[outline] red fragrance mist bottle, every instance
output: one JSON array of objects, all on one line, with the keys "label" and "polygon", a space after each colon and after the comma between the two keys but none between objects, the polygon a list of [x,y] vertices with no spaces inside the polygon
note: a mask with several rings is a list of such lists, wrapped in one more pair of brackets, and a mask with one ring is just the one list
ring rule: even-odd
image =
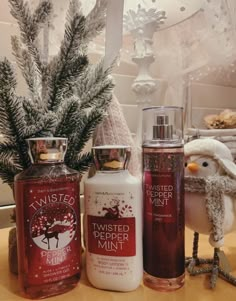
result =
[{"label": "red fragrance mist bottle", "polygon": [[144,284],[154,289],[161,291],[171,291],[180,288],[184,283],[185,262],[184,241],[184,174],[183,151],[183,112],[181,107],[151,107],[143,110],[143,186],[144,208],[144,235],[143,239],[144,257]]},{"label": "red fragrance mist bottle", "polygon": [[24,295],[29,298],[43,298],[62,293],[68,291],[77,284],[80,276],[81,247],[80,230],[79,189],[79,176],[77,171],[71,169],[66,166],[63,161],[67,146],[67,138],[34,138],[28,140],[30,157],[31,155],[32,165],[15,177],[15,183],[17,234],[18,254],[18,270],[21,289]]}]

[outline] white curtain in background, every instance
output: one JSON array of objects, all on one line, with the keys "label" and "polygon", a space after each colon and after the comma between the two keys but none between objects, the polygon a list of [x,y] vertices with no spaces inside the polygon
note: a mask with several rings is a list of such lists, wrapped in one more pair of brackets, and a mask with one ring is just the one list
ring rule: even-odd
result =
[{"label": "white curtain in background", "polygon": [[202,9],[197,13],[188,19],[163,31],[159,31],[155,34],[154,43],[154,47],[156,55],[156,76],[167,79],[168,85],[165,102],[172,104],[185,105],[184,95],[184,91],[189,83],[193,82],[206,82],[210,79],[220,85],[232,85],[235,76],[236,64],[236,25],[236,0],[204,0]]}]

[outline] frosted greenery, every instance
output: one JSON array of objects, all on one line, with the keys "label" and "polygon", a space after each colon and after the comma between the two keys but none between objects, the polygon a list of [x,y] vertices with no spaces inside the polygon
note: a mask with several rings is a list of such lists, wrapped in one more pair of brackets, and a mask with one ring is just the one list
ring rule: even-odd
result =
[{"label": "frosted greenery", "polygon": [[26,139],[32,137],[59,136],[68,138],[69,146],[65,160],[67,165],[82,173],[87,170],[91,163],[91,153],[82,153],[85,144],[91,137],[96,126],[102,121],[112,97],[113,82],[110,74],[110,69],[104,70],[102,60],[95,65],[90,63],[87,54],[88,43],[104,28],[107,0],[98,0],[92,11],[85,17],[82,13],[80,1],[72,0],[68,9],[64,35],[58,54],[49,60],[45,59],[39,46],[40,33],[50,20],[53,10],[51,1],[41,1],[35,11],[31,11],[28,3],[23,0],[9,0],[12,16],[17,20],[20,31],[20,37],[12,36],[12,50],[29,90],[28,97],[17,96],[16,89],[17,82],[14,71],[10,63],[7,59],[0,61],[0,132],[5,137],[0,143],[0,176],[4,182],[12,186],[16,174],[30,165],[27,147]]}]

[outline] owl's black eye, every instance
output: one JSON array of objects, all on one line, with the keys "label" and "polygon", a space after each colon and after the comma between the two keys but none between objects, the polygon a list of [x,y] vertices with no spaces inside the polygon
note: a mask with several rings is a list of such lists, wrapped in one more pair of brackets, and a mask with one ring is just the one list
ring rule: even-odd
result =
[{"label": "owl's black eye", "polygon": [[207,167],[209,165],[208,162],[207,163],[206,161],[202,163],[202,165],[203,167]]},{"label": "owl's black eye", "polygon": [[186,161],[184,165],[186,168],[188,164]]}]

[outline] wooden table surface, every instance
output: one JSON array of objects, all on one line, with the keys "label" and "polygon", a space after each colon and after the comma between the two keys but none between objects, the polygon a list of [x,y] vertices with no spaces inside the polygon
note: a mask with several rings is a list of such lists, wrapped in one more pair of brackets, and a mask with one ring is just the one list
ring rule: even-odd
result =
[{"label": "wooden table surface", "polygon": [[[90,285],[86,277],[84,266],[81,279],[76,288],[67,293],[49,298],[47,300],[68,301],[134,301],[188,301],[236,301],[236,287],[219,278],[215,289],[213,290],[209,288],[209,280],[208,275],[193,276],[189,277],[187,270],[186,275],[185,285],[177,291],[165,293],[153,290],[146,287],[142,284],[134,291],[127,293],[105,291],[94,288]],[[19,289],[17,279],[18,278],[10,273],[8,267],[8,236],[9,228],[0,229],[0,301],[11,301],[26,300],[19,295]],[[232,273],[236,276],[236,233],[232,233],[226,236],[224,250],[227,255],[233,271]],[[209,245],[207,236],[200,236],[199,251],[201,257],[210,257],[213,253],[213,248]],[[186,229],[186,254],[187,256],[191,255],[193,233],[190,230]]]}]

